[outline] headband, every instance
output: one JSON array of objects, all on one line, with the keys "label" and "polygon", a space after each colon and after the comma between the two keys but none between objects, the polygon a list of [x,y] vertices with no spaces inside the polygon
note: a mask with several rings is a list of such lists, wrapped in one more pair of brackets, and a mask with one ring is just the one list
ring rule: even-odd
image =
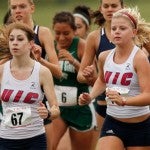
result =
[{"label": "headband", "polygon": [[78,13],[73,14],[74,17],[79,17],[84,20],[87,25],[89,26],[89,22],[87,18],[82,15]]},{"label": "headband", "polygon": [[123,12],[121,13],[125,15],[132,21],[133,25],[134,23],[135,29],[137,29],[137,23],[133,16],[132,17],[129,13],[125,12]]}]

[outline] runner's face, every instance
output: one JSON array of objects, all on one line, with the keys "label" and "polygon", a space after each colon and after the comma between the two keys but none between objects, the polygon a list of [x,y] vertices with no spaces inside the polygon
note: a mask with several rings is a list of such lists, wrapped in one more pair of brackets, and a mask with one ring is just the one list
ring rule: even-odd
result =
[{"label": "runner's face", "polygon": [[88,30],[86,25],[83,20],[79,17],[75,17],[75,23],[77,28],[75,34],[75,35],[84,39],[85,37],[86,39],[87,34],[87,30]]},{"label": "runner's face", "polygon": [[54,25],[54,29],[53,27],[55,34],[55,39],[60,47],[61,48],[65,48],[66,50],[69,46],[70,48],[70,46],[75,35],[75,31],[73,30],[69,24],[65,23],[57,23]]},{"label": "runner's face", "polygon": [[26,0],[10,0],[10,4],[9,2],[10,6],[11,14],[15,21],[20,21],[25,23],[29,21],[32,16],[32,14],[34,11],[34,5],[28,2],[30,1]]},{"label": "runner's face", "polygon": [[119,44],[126,44],[132,42],[133,38],[134,38],[136,33],[136,29],[133,28],[133,25],[132,25],[130,20],[126,18],[122,17],[116,17],[118,18],[113,18],[111,24],[111,34],[113,42],[113,43],[117,45],[117,44],[121,45]]},{"label": "runner's face", "polygon": [[114,11],[115,12],[122,8],[120,0],[102,0],[102,3],[100,7],[100,11],[103,15],[103,17],[104,17],[106,21],[111,21]]},{"label": "runner's face", "polygon": [[31,44],[29,41],[25,32],[19,29],[13,29],[10,34],[9,37],[9,44],[10,52],[11,52],[13,56],[28,55],[30,54]]}]

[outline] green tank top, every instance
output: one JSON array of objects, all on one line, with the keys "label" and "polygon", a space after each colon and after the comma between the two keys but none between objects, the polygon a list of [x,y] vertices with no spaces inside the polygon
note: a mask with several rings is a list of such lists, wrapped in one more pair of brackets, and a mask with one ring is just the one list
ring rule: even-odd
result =
[{"label": "green tank top", "polygon": [[[78,91],[77,93],[78,97],[82,92],[88,92],[88,85],[86,84],[82,84],[77,81],[77,73],[74,66],[73,65],[68,62],[70,61],[65,61],[59,60],[59,63],[61,67],[61,69],[63,73],[63,77],[60,79],[58,79],[54,78],[54,84],[57,85],[66,86],[77,87]],[[79,61],[80,61],[78,57],[77,52],[79,40],[79,38],[75,37],[72,42],[72,43],[69,48],[68,50],[73,57]],[[55,47],[57,54],[58,52],[58,50],[56,48],[57,43],[55,43]]]}]

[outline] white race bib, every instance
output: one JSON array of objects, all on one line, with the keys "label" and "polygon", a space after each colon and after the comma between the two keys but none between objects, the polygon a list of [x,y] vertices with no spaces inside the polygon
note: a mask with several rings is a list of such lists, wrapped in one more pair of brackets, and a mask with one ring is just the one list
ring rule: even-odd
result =
[{"label": "white race bib", "polygon": [[107,105],[112,106],[117,106],[117,104],[116,103],[111,101],[108,97],[105,98]]},{"label": "white race bib", "polygon": [[109,90],[113,90],[118,92],[119,93],[123,96],[127,96],[129,92],[129,88],[122,87],[114,86],[116,87],[112,87],[106,88],[106,92],[109,88]]},{"label": "white race bib", "polygon": [[[112,87],[106,88],[106,92],[109,88],[109,90],[113,90],[119,92],[117,93],[121,93],[119,94],[125,97],[128,95],[129,91],[129,89],[128,88],[115,86],[116,87]],[[117,104],[116,103],[111,101],[107,96],[105,99],[107,103],[107,105],[116,106]]]},{"label": "white race bib", "polygon": [[7,126],[12,127],[17,127],[26,126],[31,124],[31,108],[28,106],[24,106],[20,107],[10,107],[5,110],[6,111],[5,114],[6,114],[3,119],[4,120],[4,124]]},{"label": "white race bib", "polygon": [[59,86],[55,85],[55,91],[57,98],[59,106],[72,106],[77,105],[77,87],[62,86]]}]

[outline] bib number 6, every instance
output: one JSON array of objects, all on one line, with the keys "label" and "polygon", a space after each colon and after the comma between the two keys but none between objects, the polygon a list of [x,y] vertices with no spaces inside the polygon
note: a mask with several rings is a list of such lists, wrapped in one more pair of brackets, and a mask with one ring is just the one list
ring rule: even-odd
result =
[{"label": "bib number 6", "polygon": [[65,92],[62,92],[62,102],[65,103],[67,102],[67,96]]},{"label": "bib number 6", "polygon": [[56,96],[60,107],[61,106],[72,106],[77,105],[77,87],[63,86],[55,85],[55,90]]}]

